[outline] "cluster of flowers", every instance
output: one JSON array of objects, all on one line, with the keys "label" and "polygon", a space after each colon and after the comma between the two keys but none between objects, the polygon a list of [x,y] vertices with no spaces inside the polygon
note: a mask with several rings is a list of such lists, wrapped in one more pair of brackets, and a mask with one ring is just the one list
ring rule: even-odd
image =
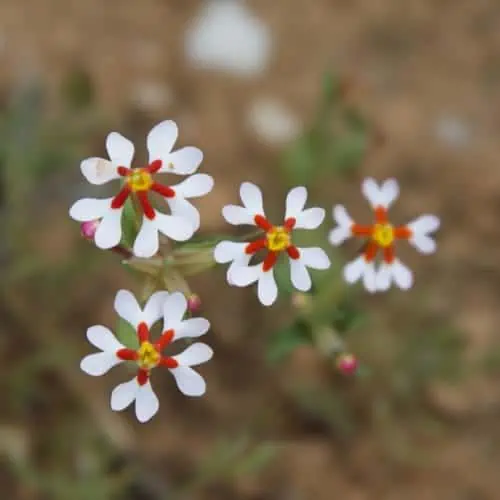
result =
[{"label": "cluster of flowers", "polygon": [[[197,147],[185,147],[172,152],[178,133],[177,125],[171,121],[163,121],[154,127],[147,136],[148,166],[131,168],[135,148],[128,139],[115,132],[108,135],[106,144],[109,160],[93,157],[81,162],[82,175],[92,184],[99,185],[122,179],[120,189],[115,196],[104,199],[85,198],[76,202],[70,209],[70,216],[86,225],[85,231],[93,236],[96,246],[102,249],[112,249],[121,244],[123,234],[122,222],[125,203],[131,197],[142,218],[131,251],[136,258],[148,260],[155,257],[160,250],[160,233],[172,240],[184,242],[192,237],[200,226],[200,215],[189,199],[206,195],[213,189],[214,181],[210,175],[196,173],[204,156]],[[174,289],[154,292],[142,308],[130,292],[122,290],[116,295],[115,308],[118,315],[136,330],[139,348],[135,350],[125,347],[105,326],[93,326],[87,330],[88,341],[102,351],[84,358],[80,366],[87,374],[99,376],[123,361],[133,361],[138,367],[137,376],[131,381],[120,385],[112,391],[111,404],[112,410],[122,410],[135,401],[136,416],[141,423],[148,420],[158,411],[159,403],[150,383],[150,371],[157,366],[164,366],[172,373],[181,392],[190,396],[201,396],[206,390],[204,379],[190,367],[209,361],[214,352],[204,343],[194,343],[178,356],[164,356],[161,351],[177,339],[199,337],[208,331],[210,324],[205,318],[184,318],[189,307],[185,295]],[[230,263],[227,272],[227,281],[231,286],[243,287],[256,283],[258,298],[263,305],[270,306],[277,300],[278,290],[273,269],[281,254],[286,253],[289,259],[292,285],[300,291],[309,291],[312,285],[308,269],[328,269],[330,261],[325,251],[318,247],[299,247],[294,244],[294,232],[301,229],[316,230],[324,221],[325,209],[316,207],[306,209],[307,191],[303,186],[292,188],[286,196],[284,221],[276,226],[265,215],[261,190],[253,183],[245,182],[239,187],[242,206],[230,205],[223,207],[222,216],[231,225],[254,225],[260,236],[247,242],[221,241],[213,247],[213,259],[218,263]],[[439,226],[439,219],[432,215],[424,215],[403,226],[393,226],[388,219],[388,210],[399,194],[398,183],[392,178],[379,185],[372,178],[363,180],[362,191],[374,211],[374,225],[360,225],[350,217],[345,207],[338,205],[333,208],[333,217],[337,225],[329,234],[330,243],[337,246],[352,237],[364,238],[365,244],[361,255],[344,267],[344,277],[349,284],[361,280],[368,292],[386,291],[393,283],[402,289],[411,288],[413,274],[395,255],[395,240],[405,239],[422,253],[433,253],[436,244],[430,236]],[[153,192],[162,197],[170,207],[171,215],[167,215],[155,209],[149,197]],[[165,185],[157,180],[156,175],[165,173],[188,177],[176,185]],[[162,334],[155,343],[150,339],[150,328],[163,317]],[[251,263],[258,251],[265,251],[265,256],[260,263]],[[375,261],[379,249],[383,255],[382,263],[376,268]]]}]

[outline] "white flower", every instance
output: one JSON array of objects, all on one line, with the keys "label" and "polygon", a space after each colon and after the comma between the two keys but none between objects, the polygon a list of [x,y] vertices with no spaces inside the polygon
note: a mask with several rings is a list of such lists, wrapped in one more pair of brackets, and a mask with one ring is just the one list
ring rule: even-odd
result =
[{"label": "white flower", "polygon": [[[316,229],[323,221],[326,212],[321,208],[304,209],[307,198],[307,191],[305,187],[295,187],[287,194],[285,219],[282,226],[275,226],[266,219],[263,206],[262,193],[256,185],[245,181],[240,188],[240,196],[244,207],[231,205],[224,207],[222,213],[227,222],[234,225],[247,224],[254,225],[264,231],[262,237],[254,241],[238,243],[229,241],[222,241],[214,249],[214,259],[221,264],[231,262],[227,272],[228,284],[243,287],[258,281],[258,296],[261,303],[268,306],[274,303],[277,297],[278,289],[273,273],[273,267],[282,251],[289,255],[292,283],[298,290],[307,291],[312,287],[311,279],[307,268],[326,269],[330,266],[329,258],[323,250],[317,247],[309,248],[295,247],[292,236],[295,229]],[[251,257],[261,249],[268,252],[262,263],[250,265]]]},{"label": "white flower", "polygon": [[[115,411],[123,410],[135,401],[135,411],[137,419],[141,422],[149,421],[159,410],[159,402],[150,382],[150,374],[152,369],[158,366],[165,367],[172,373],[181,392],[189,396],[200,396],[205,393],[206,387],[204,379],[190,367],[209,361],[213,354],[213,350],[204,343],[195,343],[176,356],[164,356],[161,351],[173,341],[186,337],[198,337],[206,333],[211,325],[205,318],[182,319],[188,306],[184,296],[178,292],[171,294],[165,291],[157,292],[151,296],[142,310],[131,292],[122,289],[116,295],[114,307],[120,317],[132,325],[136,330],[139,343],[139,349],[130,349],[121,344],[110,330],[100,325],[90,327],[87,331],[87,339],[102,352],[86,356],[81,363],[81,369],[89,375],[98,376],[103,375],[114,366],[125,361],[134,361],[138,367],[137,376],[131,381],[118,385],[113,391],[111,397],[111,408]],[[155,342],[150,341],[150,329],[163,315],[164,325],[162,336]]]},{"label": "white flower", "polygon": [[[86,179],[92,184],[101,185],[114,180],[123,179],[122,187],[116,196],[105,199],[84,198],[76,202],[70,209],[70,215],[73,219],[82,222],[100,219],[100,223],[95,235],[95,243],[99,248],[108,249],[118,245],[122,236],[121,218],[125,203],[129,196],[134,195],[143,211],[143,218],[141,227],[134,243],[133,252],[136,256],[145,258],[153,256],[159,249],[159,232],[177,241],[184,241],[190,238],[199,227],[200,220],[199,211],[186,199],[202,196],[210,192],[213,186],[213,178],[205,174],[193,175],[177,185],[167,186],[156,181],[155,174],[168,173],[183,175],[193,174],[198,168],[203,158],[202,152],[196,147],[185,147],[172,152],[178,133],[177,125],[172,121],[163,121],[154,127],[147,136],[147,146],[149,153],[149,164],[142,168],[130,168],[134,153],[134,145],[119,133],[113,132],[107,136],[106,147],[110,160],[95,157],[84,160],[81,164],[81,170]],[[173,215],[166,215],[153,208],[148,195],[152,192],[157,193],[165,199]]]},{"label": "white flower", "polygon": [[[374,225],[360,225],[354,222],[342,205],[335,206],[333,210],[333,217],[338,226],[330,232],[329,240],[332,245],[339,245],[349,238],[354,237],[366,238],[367,242],[364,247],[362,255],[346,265],[344,269],[344,276],[347,282],[352,283],[362,279],[366,289],[371,292],[388,290],[392,282],[405,291],[413,285],[413,276],[411,270],[402,263],[395,255],[395,241],[399,239],[407,239],[420,253],[429,254],[435,251],[436,245],[430,234],[437,230],[440,224],[439,218],[433,215],[424,215],[403,226],[393,226],[388,219],[388,210],[399,194],[399,188],[396,180],[392,179],[387,180],[379,186],[373,179],[368,178],[363,181],[362,191],[374,210],[375,220]],[[383,251],[383,261],[377,271],[374,261],[379,249]]]}]

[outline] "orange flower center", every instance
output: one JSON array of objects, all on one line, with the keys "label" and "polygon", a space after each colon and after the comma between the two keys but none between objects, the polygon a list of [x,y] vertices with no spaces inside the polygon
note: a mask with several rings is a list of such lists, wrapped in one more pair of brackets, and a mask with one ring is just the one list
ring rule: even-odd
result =
[{"label": "orange flower center", "polygon": [[153,184],[153,180],[151,174],[145,169],[139,168],[141,169],[134,169],[131,174],[128,175],[127,181],[129,186],[131,190],[135,192],[140,191],[148,191]]},{"label": "orange flower center", "polygon": [[280,252],[286,250],[291,244],[291,239],[289,231],[285,228],[281,226],[275,226],[269,230],[266,235],[267,244],[267,248],[271,251],[276,252]]},{"label": "orange flower center", "polygon": [[372,239],[381,247],[385,248],[391,246],[395,238],[394,229],[392,225],[387,223],[382,224],[378,223],[380,224],[375,224],[372,235]]},{"label": "orange flower center", "polygon": [[137,363],[141,369],[148,370],[152,369],[158,365],[161,359],[161,355],[151,343],[145,340],[141,345],[137,352],[138,357],[137,359]]}]

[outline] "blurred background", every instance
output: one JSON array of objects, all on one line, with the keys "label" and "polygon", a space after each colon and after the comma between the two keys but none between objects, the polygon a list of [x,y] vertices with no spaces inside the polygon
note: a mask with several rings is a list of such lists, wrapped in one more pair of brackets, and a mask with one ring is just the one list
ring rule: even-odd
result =
[{"label": "blurred background", "polygon": [[[492,500],[500,498],[500,343],[498,338],[500,273],[499,241],[500,5],[496,0],[248,0],[36,0],[0,0],[0,302],[0,485],[3,498],[25,500],[443,500]],[[416,272],[414,289],[370,296],[358,287],[344,287],[340,267],[360,249],[354,244],[332,252],[332,272],[315,274],[315,298],[294,295],[284,281],[280,302],[270,310],[259,305],[254,289],[230,289],[222,266],[189,280],[213,326],[205,340],[216,350],[212,361],[199,369],[208,381],[208,394],[199,400],[182,397],[168,374],[154,373],[154,385],[160,397],[160,413],[146,426],[137,423],[132,412],[114,413],[109,409],[109,391],[128,374],[119,368],[97,380],[79,372],[79,359],[91,351],[84,332],[92,324],[114,325],[113,299],[118,288],[138,289],[137,281],[122,268],[118,256],[94,249],[67,214],[69,206],[80,197],[105,193],[88,185],[79,172],[79,161],[88,156],[104,156],[105,134],[114,129],[135,140],[138,162],[145,159],[145,134],[162,119],[175,119],[180,129],[178,146],[197,145],[206,154],[201,170],[215,177],[215,191],[197,202],[202,215],[201,236],[234,231],[220,217],[221,205],[237,202],[238,185],[247,179],[262,186],[269,217],[280,220],[288,187],[303,183],[310,189],[310,204],[325,206],[329,215],[315,239],[326,249],[332,204],[344,203],[355,217],[368,223],[371,214],[359,190],[364,176],[399,179],[402,194],[391,213],[394,221],[401,224],[423,213],[436,213],[442,220],[436,255],[422,256],[401,244],[401,257]],[[316,331],[334,332],[359,360],[357,375],[345,375],[310,337]]]}]

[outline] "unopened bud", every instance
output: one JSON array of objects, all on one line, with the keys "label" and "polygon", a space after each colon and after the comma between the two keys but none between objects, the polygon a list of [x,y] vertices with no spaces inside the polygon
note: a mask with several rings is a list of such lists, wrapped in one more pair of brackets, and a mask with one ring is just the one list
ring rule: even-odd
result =
[{"label": "unopened bud", "polygon": [[358,368],[358,362],[357,358],[353,355],[349,353],[344,353],[339,355],[336,362],[337,368],[341,374],[348,376],[354,375]]},{"label": "unopened bud", "polygon": [[81,223],[80,228],[81,233],[82,237],[83,237],[88,240],[94,240],[94,237],[97,230],[99,226],[100,222],[99,220],[91,220],[93,221],[89,221]]},{"label": "unopened bud", "polygon": [[187,302],[188,306],[188,310],[191,314],[195,314],[198,313],[201,307],[201,301],[200,297],[196,294],[191,294],[188,298]]}]

